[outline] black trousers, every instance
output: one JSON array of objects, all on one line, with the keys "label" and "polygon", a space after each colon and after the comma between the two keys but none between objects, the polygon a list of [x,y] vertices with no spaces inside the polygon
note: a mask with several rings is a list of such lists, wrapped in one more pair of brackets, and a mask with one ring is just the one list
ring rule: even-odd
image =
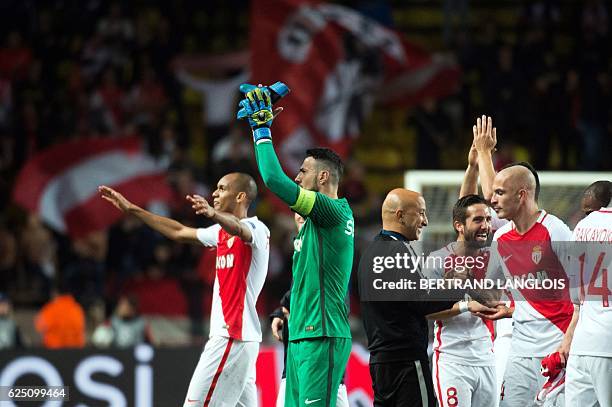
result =
[{"label": "black trousers", "polygon": [[419,361],[408,361],[370,364],[370,373],[372,378],[374,393],[374,407],[436,407],[436,402],[430,368],[428,360],[421,360]]}]

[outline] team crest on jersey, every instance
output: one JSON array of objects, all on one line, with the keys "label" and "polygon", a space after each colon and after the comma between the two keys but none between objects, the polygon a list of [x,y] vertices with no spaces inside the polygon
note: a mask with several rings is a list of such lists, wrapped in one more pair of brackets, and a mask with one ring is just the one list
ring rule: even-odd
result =
[{"label": "team crest on jersey", "polygon": [[532,250],[532,260],[535,264],[539,264],[541,260],[542,256],[542,250],[540,246],[534,246]]},{"label": "team crest on jersey", "polygon": [[227,240],[227,247],[230,248],[231,248],[234,242],[235,237],[234,236],[232,237],[231,238]]},{"label": "team crest on jersey", "polygon": [[296,252],[300,252],[302,247],[302,239],[295,239],[294,242],[294,249]]}]

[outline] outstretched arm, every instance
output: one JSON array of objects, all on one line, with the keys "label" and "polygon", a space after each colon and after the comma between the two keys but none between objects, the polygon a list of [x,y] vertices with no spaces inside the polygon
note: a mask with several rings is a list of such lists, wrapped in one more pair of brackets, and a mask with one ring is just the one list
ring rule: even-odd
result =
[{"label": "outstretched arm", "polygon": [[123,195],[109,187],[101,185],[98,189],[101,194],[102,198],[110,202],[120,210],[135,216],[141,220],[150,227],[171,240],[182,242],[199,243],[195,228],[188,227],[172,219],[157,215],[137,206],[126,199]]},{"label": "outstretched arm", "polygon": [[246,224],[240,221],[240,219],[234,215],[229,213],[216,211],[214,208],[209,205],[204,197],[197,195],[189,195],[185,198],[192,203],[192,207],[196,212],[196,214],[203,215],[209,218],[220,225],[225,231],[231,235],[240,237],[241,240],[245,242],[251,243],[253,240],[252,232]]},{"label": "outstretched arm", "polygon": [[473,126],[474,140],[474,145],[478,154],[478,167],[483,194],[484,198],[489,201],[493,195],[493,183],[496,173],[493,164],[492,156],[497,142],[496,129],[492,124],[492,118],[483,115],[482,118],[478,118],[476,125]]}]

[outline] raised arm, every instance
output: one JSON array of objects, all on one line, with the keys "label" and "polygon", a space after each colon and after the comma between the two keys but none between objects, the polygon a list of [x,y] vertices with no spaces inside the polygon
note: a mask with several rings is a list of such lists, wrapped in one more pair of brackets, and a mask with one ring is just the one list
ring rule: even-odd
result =
[{"label": "raised arm", "polygon": [[267,88],[258,87],[246,93],[246,98],[240,102],[241,109],[238,113],[237,118],[246,117],[252,129],[255,146],[255,153],[259,171],[266,186],[293,210],[304,217],[309,217],[316,223],[326,227],[333,226],[346,221],[342,205],[336,200],[328,197],[323,194],[300,187],[284,173],[273,146],[270,127],[274,118],[272,111],[271,96]]},{"label": "raised arm", "polygon": [[473,142],[468,154],[468,164],[462,183],[459,195],[459,199],[467,195],[478,195],[478,177],[479,173],[478,168],[478,153]]},{"label": "raised arm", "polygon": [[473,126],[474,140],[474,145],[477,151],[478,157],[478,169],[484,198],[489,201],[492,197],[493,193],[493,181],[496,174],[494,169],[492,156],[497,142],[496,129],[492,124],[492,118],[483,115],[482,118],[478,118],[476,125]]},{"label": "raised arm", "polygon": [[102,198],[108,201],[114,205],[120,210],[124,212],[135,216],[141,220],[150,227],[170,239],[175,241],[193,243],[199,243],[195,228],[188,227],[172,219],[157,215],[137,206],[126,199],[123,195],[109,187],[101,185],[98,189],[101,194]]},{"label": "raised arm", "polygon": [[252,130],[255,146],[255,153],[258,169],[266,186],[289,206],[295,205],[298,199],[298,186],[283,171],[272,145],[272,137],[270,127],[274,119],[274,114],[272,110],[272,104],[271,95],[267,88],[253,86],[246,84],[241,86],[241,91],[245,93],[245,98],[239,103],[238,119],[246,118]]},{"label": "raised arm", "polygon": [[300,187],[284,173],[277,156],[270,138],[268,141],[263,141],[255,144],[256,159],[258,168],[265,185],[284,202],[291,207],[297,204]]},{"label": "raised arm", "polygon": [[189,195],[185,198],[192,203],[192,207],[196,212],[196,214],[203,215],[209,218],[220,225],[225,231],[231,235],[240,237],[242,241],[251,243],[253,240],[251,229],[237,217],[234,215],[229,213],[216,211],[212,206],[210,206],[206,199],[198,195]]}]

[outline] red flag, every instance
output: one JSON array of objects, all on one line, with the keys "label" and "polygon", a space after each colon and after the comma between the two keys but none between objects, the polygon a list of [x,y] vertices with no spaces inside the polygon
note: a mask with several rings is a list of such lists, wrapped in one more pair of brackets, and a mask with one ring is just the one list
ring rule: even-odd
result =
[{"label": "red flag", "polygon": [[352,138],[358,135],[363,121],[367,116],[376,100],[388,103],[416,104],[428,97],[437,98],[454,92],[460,73],[455,63],[442,58],[435,57],[403,39],[399,34],[352,9],[340,5],[296,0],[255,0],[252,6],[251,31],[251,66],[253,82],[267,84],[277,81],[284,81],[293,91],[279,103],[286,109],[275,121],[273,131],[276,146],[282,161],[293,172],[298,170],[306,148],[315,145],[329,146],[342,155],[347,155]]},{"label": "red flag", "polygon": [[116,189],[137,205],[146,205],[154,201],[168,201],[171,196],[171,191],[165,181],[164,170],[142,151],[142,141],[136,137],[123,138],[85,139],[59,144],[37,154],[28,161],[18,176],[13,193],[13,201],[34,213],[39,214],[44,222],[60,233],[66,233],[75,238],[82,237],[94,231],[105,229],[122,216],[121,212],[112,205],[100,198],[97,189],[98,185],[107,185]]}]

